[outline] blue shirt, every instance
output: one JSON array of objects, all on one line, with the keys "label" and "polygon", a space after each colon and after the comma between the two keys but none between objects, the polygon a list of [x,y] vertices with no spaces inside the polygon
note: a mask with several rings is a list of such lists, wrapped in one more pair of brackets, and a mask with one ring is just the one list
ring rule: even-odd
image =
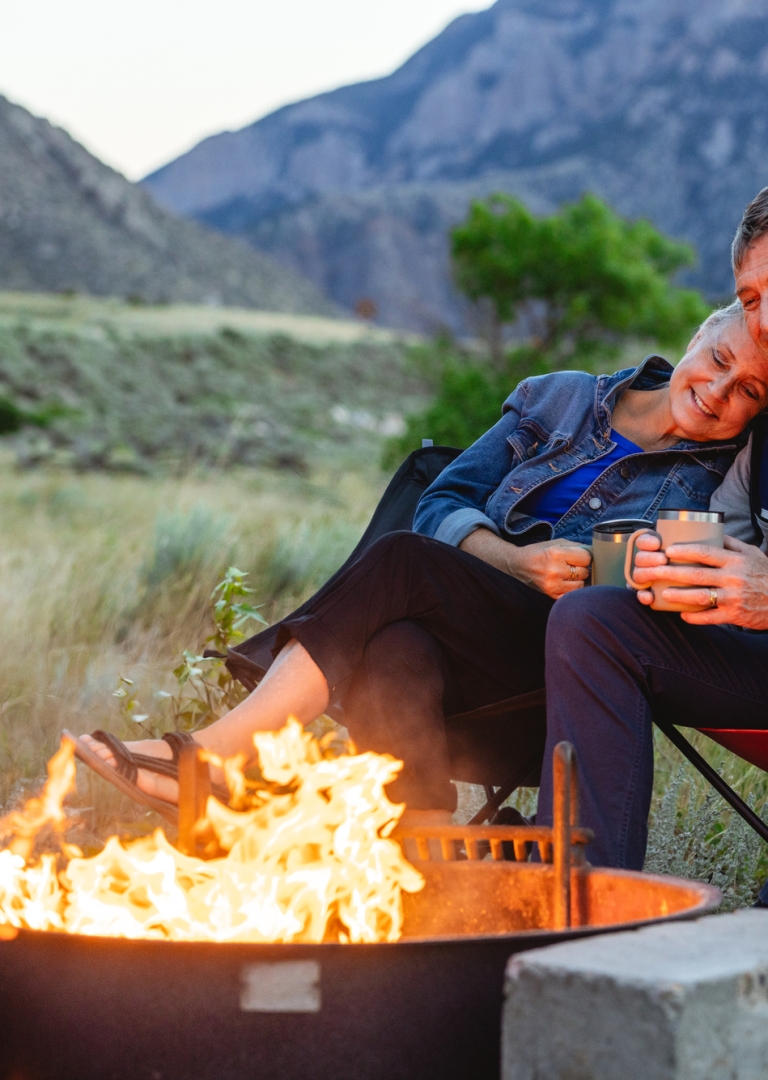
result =
[{"label": "blue shirt", "polygon": [[611,429],[610,439],[617,444],[612,451],[599,459],[587,462],[575,470],[560,478],[555,478],[531,494],[518,509],[522,512],[555,525],[609,466],[631,454],[643,453],[642,448],[620,435],[615,429]]}]

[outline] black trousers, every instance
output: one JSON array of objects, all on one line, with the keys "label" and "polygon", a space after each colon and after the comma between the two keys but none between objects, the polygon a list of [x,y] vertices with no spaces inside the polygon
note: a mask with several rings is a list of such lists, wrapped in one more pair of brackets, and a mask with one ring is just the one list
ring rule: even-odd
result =
[{"label": "black trousers", "polygon": [[344,721],[359,749],[391,753],[405,762],[400,778],[388,789],[391,798],[415,808],[455,808],[455,790],[449,779],[502,784],[516,767],[536,759],[529,782],[537,782],[546,733],[543,708],[492,715],[495,703],[544,687],[544,643],[548,616],[553,603],[548,597],[460,550],[410,532],[388,534],[365,551],[354,564],[318,592],[300,616],[289,617],[280,624],[275,653],[294,637],[305,647],[328,680],[332,701],[340,703]]}]

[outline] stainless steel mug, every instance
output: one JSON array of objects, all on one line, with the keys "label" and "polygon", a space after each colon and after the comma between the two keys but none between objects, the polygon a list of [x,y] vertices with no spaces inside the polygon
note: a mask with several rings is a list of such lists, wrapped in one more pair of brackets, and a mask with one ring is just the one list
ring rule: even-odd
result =
[{"label": "stainless steel mug", "polygon": [[592,550],[591,585],[611,585],[624,588],[626,584],[624,576],[626,545],[631,535],[653,527],[653,522],[640,519],[617,519],[599,523],[593,528],[592,539]]},{"label": "stainless steel mug", "polygon": [[[633,580],[636,551],[635,541],[642,532],[649,531],[660,538],[662,552],[672,544],[701,543],[720,548],[724,547],[724,515],[719,512],[684,510],[659,510],[655,530],[641,529],[628,538],[625,562],[625,576],[627,584],[637,590],[650,588],[655,596],[650,608],[658,611],[691,612],[706,610],[707,606],[668,602],[662,598],[663,589],[670,587],[669,583],[657,582],[641,585]],[[684,565],[693,566],[702,564],[681,563],[670,560],[671,565]]]}]

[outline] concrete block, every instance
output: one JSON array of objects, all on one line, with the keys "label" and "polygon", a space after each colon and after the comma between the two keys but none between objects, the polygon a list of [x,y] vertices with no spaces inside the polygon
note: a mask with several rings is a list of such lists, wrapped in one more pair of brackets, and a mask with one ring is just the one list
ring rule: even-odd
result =
[{"label": "concrete block", "polygon": [[516,955],[508,963],[502,1031],[502,1080],[768,1080],[768,911],[748,910],[689,922],[666,923],[639,930],[582,939]]}]

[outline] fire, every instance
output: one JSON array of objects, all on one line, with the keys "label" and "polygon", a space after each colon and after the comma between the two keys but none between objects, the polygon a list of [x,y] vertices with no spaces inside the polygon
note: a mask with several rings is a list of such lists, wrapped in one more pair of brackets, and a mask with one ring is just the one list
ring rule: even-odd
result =
[{"label": "fire", "polygon": [[47,826],[60,832],[66,823],[62,800],[74,785],[75,772],[72,743],[66,742],[48,764],[48,779],[41,796],[22,811],[0,820],[0,836],[11,840],[0,852],[0,926],[132,938],[253,942],[320,942],[324,940],[363,943],[398,940],[402,925],[401,891],[419,892],[425,880],[406,860],[391,834],[405,806],[392,804],[383,790],[403,765],[387,755],[352,753],[333,758],[294,718],[279,732],[254,735],[262,779],[257,783],[244,776],[242,758],[222,762],[234,809],[208,798],[204,826],[221,854],[207,861],[180,853],[159,828],[149,837],[126,842],[113,835],[98,854],[86,859],[78,849],[62,842],[60,854],[32,855],[36,836]]}]

